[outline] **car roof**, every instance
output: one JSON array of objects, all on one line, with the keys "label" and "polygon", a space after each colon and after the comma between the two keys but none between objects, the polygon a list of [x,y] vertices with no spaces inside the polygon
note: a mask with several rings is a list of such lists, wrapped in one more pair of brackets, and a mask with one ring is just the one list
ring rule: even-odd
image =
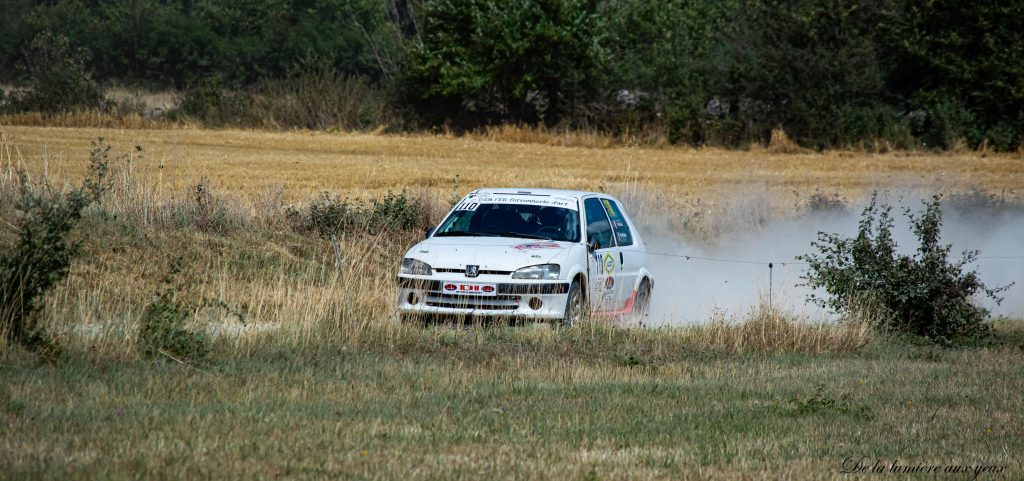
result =
[{"label": "car roof", "polygon": [[593,195],[601,195],[611,197],[610,195],[597,192],[536,188],[485,188],[475,190],[470,194],[490,194],[495,195],[499,194],[512,195],[524,195],[571,198],[579,199],[585,197]]}]

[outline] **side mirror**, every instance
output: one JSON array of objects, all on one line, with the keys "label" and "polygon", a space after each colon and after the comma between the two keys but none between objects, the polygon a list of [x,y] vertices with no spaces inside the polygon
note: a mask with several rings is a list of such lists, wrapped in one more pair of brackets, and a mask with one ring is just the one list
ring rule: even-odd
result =
[{"label": "side mirror", "polygon": [[425,239],[429,238],[433,233],[436,229],[436,227],[425,228],[424,239]]},{"label": "side mirror", "polygon": [[593,252],[600,248],[601,248],[600,242],[596,238],[591,240],[590,244],[588,246],[588,250],[589,252]]}]

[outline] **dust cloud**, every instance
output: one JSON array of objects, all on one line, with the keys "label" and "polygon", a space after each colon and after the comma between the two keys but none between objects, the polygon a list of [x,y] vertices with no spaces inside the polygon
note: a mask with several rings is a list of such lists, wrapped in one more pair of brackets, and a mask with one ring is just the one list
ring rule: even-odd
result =
[{"label": "dust cloud", "polygon": [[[651,325],[672,325],[706,323],[716,312],[728,316],[738,316],[750,311],[762,302],[769,303],[769,274],[771,274],[771,303],[775,307],[812,320],[835,320],[836,314],[807,301],[811,289],[800,285],[807,266],[794,259],[799,255],[814,252],[811,243],[821,231],[849,236],[855,235],[864,204],[836,209],[810,210],[793,218],[767,221],[747,229],[733,229],[713,242],[693,240],[652,225],[640,226],[649,252],[662,255],[651,255],[649,265],[656,281],[651,308]],[[1004,299],[999,305],[985,296],[977,301],[991,310],[993,316],[1024,317],[1024,207],[1020,204],[972,205],[943,202],[942,243],[951,245],[950,260],[960,259],[962,251],[979,249],[981,258],[964,269],[976,270],[989,288],[1017,283],[1001,294]],[[893,205],[893,234],[901,253],[911,253],[918,247],[902,209],[909,208],[915,214],[923,209],[922,199],[930,196],[888,193],[880,196],[879,200]],[[747,213],[741,211],[731,213],[742,219]]]}]

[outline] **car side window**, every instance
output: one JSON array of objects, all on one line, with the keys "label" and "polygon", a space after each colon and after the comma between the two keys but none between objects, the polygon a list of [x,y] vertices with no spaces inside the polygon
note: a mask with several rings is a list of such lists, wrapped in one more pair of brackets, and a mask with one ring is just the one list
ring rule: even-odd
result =
[{"label": "car side window", "polygon": [[612,228],[616,234],[616,239],[619,246],[628,246],[633,245],[633,236],[621,210],[620,206],[615,201],[602,197],[601,201],[611,222]]},{"label": "car side window", "polygon": [[596,198],[587,198],[584,202],[588,242],[593,242],[596,238],[600,248],[607,248],[615,245],[612,239],[612,229],[607,216],[600,200]]}]

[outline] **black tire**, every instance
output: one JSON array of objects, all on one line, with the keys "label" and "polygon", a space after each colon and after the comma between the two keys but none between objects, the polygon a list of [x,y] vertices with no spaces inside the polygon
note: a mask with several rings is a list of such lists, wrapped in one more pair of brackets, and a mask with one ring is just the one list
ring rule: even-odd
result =
[{"label": "black tire", "polygon": [[647,279],[642,280],[637,293],[634,306],[633,315],[638,325],[643,326],[647,325],[650,308],[650,302],[652,289],[650,283]]},{"label": "black tire", "polygon": [[578,281],[573,281],[568,291],[565,312],[563,318],[563,325],[570,326],[582,320],[584,315],[584,298],[581,285]]}]

